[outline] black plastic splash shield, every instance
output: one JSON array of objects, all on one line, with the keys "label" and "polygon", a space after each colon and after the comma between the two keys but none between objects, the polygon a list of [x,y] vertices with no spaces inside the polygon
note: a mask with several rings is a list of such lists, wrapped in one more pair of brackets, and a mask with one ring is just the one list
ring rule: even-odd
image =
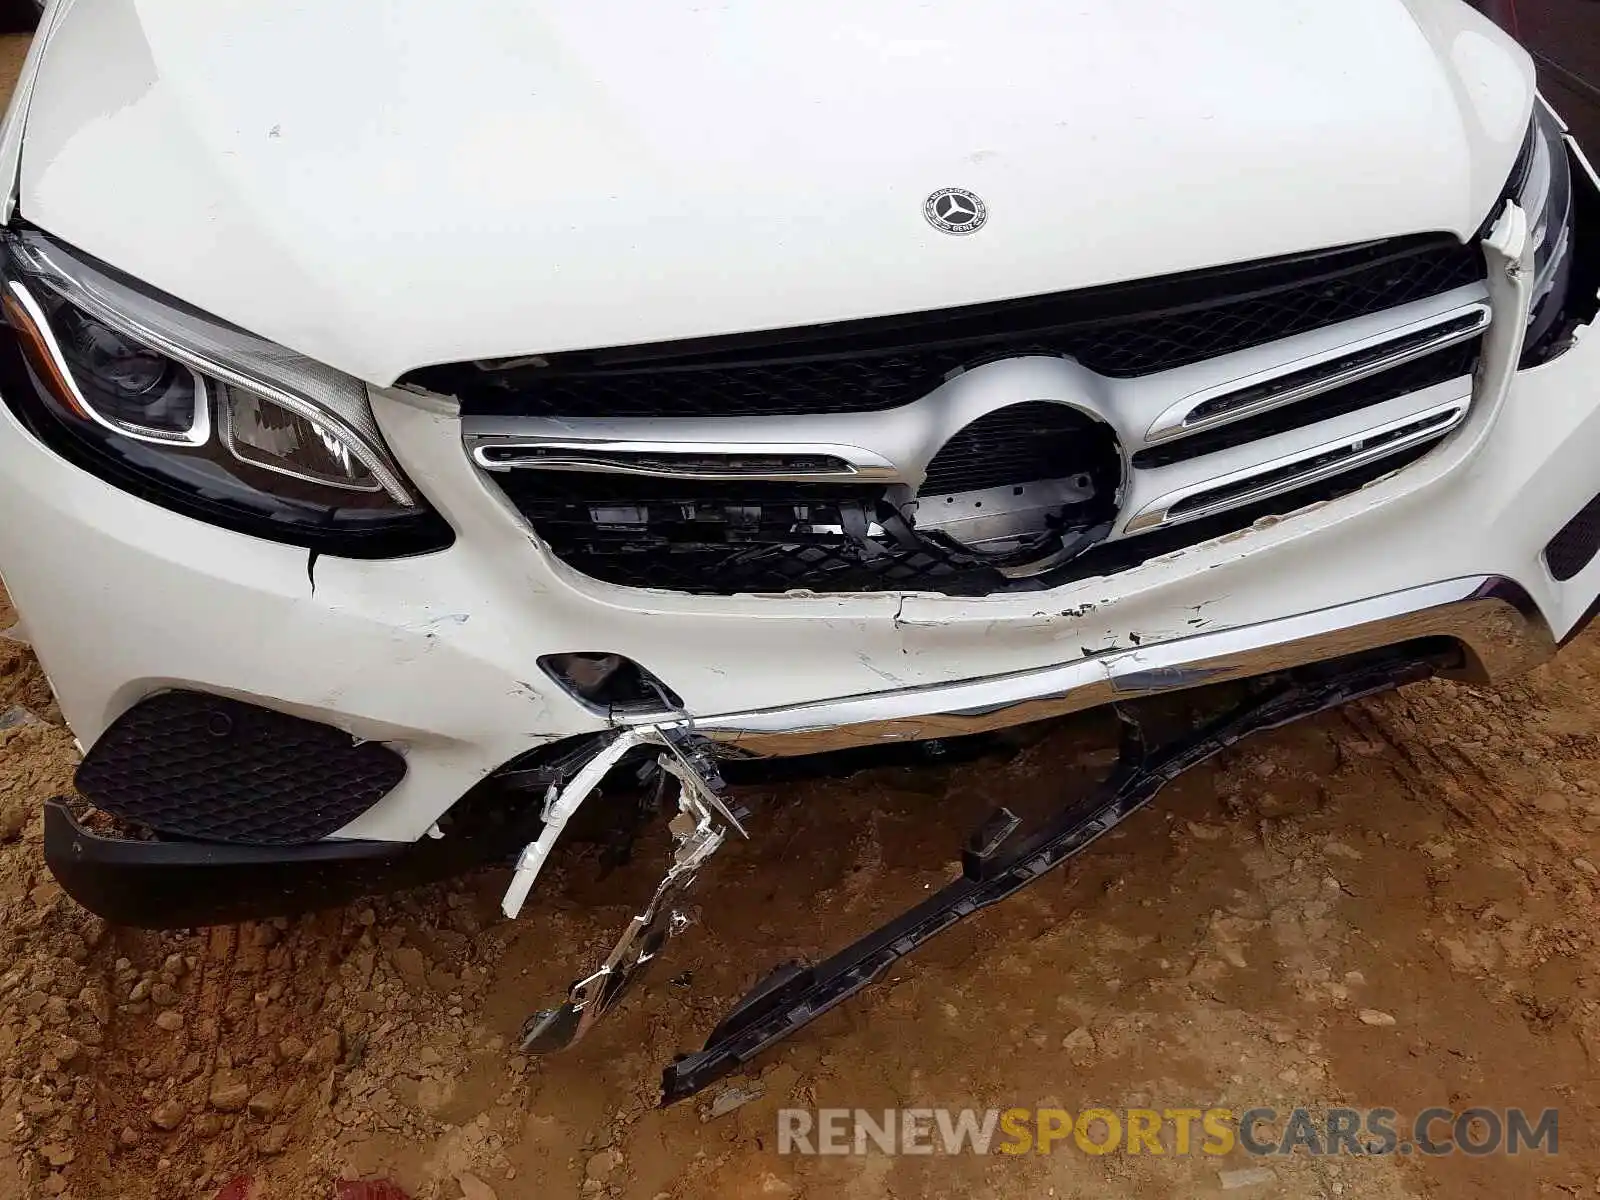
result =
[{"label": "black plastic splash shield", "polygon": [[1221,717],[1153,748],[1146,744],[1141,726],[1124,715],[1122,755],[1109,777],[1087,796],[1068,805],[1034,834],[1018,838],[1020,823],[1007,809],[997,810],[971,838],[962,856],[962,875],[930,898],[816,966],[783,963],[754,988],[716,1028],[701,1051],[681,1057],[663,1071],[663,1104],[691,1097],[872,984],[897,961],[963,919],[1001,901],[1069,861],[1153,799],[1168,782],[1252,734],[1274,729],[1345,703],[1430,676],[1442,665],[1435,658],[1386,656],[1298,674],[1245,701]]}]

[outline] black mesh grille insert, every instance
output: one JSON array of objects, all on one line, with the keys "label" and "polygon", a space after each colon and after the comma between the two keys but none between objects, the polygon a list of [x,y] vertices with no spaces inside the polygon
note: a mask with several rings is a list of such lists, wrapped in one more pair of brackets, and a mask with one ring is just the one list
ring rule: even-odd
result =
[{"label": "black mesh grille insert", "polygon": [[934,457],[920,491],[924,496],[957,493],[1062,477],[1083,472],[1116,454],[1111,433],[1103,425],[1075,410],[1059,404],[1036,401],[1013,405],[985,415],[957,432]]},{"label": "black mesh grille insert", "polygon": [[923,590],[958,596],[1042,590],[1090,576],[1116,573],[1155,557],[1245,528],[1261,518],[1343,496],[1410,463],[1437,444],[1436,439],[1386,459],[1239,509],[1117,542],[1096,544],[1056,569],[1026,578],[1008,578],[991,562],[926,533],[902,541],[894,528],[854,538],[845,533],[795,533],[796,520],[842,523],[852,510],[863,523],[876,517],[891,521],[894,511],[877,488],[748,483],[717,485],[687,481],[650,480],[647,498],[635,480],[617,481],[598,476],[552,477],[546,472],[512,472],[495,478],[562,560],[589,577],[616,584],[705,595],[728,595],[742,592]]},{"label": "black mesh grille insert", "polygon": [[324,838],[363,813],[398,784],[406,772],[404,758],[378,743],[356,744],[349,734],[328,726],[224,698],[176,690],[147,698],[121,716],[96,742],[76,773],[78,791],[103,810],[162,834],[197,840],[255,845],[305,844]]},{"label": "black mesh grille insert", "polygon": [[1366,408],[1440,384],[1469,376],[1475,371],[1480,349],[1479,340],[1451,347],[1342,388],[1201,433],[1139,451],[1132,458],[1137,468],[1150,468],[1180,462]]},{"label": "black mesh grille insert", "polygon": [[1003,589],[1006,581],[991,565],[958,547],[929,539],[868,534],[873,524],[893,517],[880,487],[755,482],[726,484],[664,479],[621,479],[606,476],[523,471],[496,475],[496,481],[564,563],[606,582],[700,594],[808,590],[854,592],[924,587],[961,594],[982,594]]},{"label": "black mesh grille insert", "polygon": [[1477,247],[1446,237],[1405,239],[1104,288],[894,317],[712,339],[550,355],[534,366],[523,361],[501,367],[464,364],[425,368],[401,380],[460,397],[466,415],[629,416],[727,416],[878,411],[911,403],[961,368],[1024,354],[1066,355],[1109,377],[1132,377],[1175,368],[1439,294],[1484,278],[1485,265]]},{"label": "black mesh grille insert", "polygon": [[1577,576],[1600,552],[1600,495],[1596,495],[1554,537],[1545,548],[1544,555],[1552,575],[1559,581],[1565,581]]}]

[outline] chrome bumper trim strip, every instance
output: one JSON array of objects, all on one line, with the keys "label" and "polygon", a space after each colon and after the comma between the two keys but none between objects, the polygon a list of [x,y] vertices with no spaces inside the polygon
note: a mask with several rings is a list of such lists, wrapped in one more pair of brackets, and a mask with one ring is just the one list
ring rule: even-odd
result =
[{"label": "chrome bumper trim strip", "polygon": [[[1290,617],[1123,650],[1040,670],[790,707],[694,718],[696,732],[742,753],[778,758],[893,742],[922,740],[986,732],[1082,711],[1110,703],[1269,673],[1426,638],[1454,639],[1464,651],[1463,679],[1488,680],[1516,675],[1551,657],[1556,644],[1543,619],[1519,584],[1486,576],[1450,580]],[[649,722],[643,714],[629,723]]]}]

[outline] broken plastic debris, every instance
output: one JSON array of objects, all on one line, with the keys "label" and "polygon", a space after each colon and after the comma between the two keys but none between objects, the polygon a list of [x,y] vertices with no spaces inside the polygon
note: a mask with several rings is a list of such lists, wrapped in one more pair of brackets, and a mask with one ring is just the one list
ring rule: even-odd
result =
[{"label": "broken plastic debris", "polygon": [[1219,1171],[1222,1190],[1234,1190],[1271,1183],[1277,1179],[1274,1169],[1265,1167],[1250,1168]]},{"label": "broken plastic debris", "polygon": [[710,1106],[705,1120],[716,1119],[760,1098],[764,1095],[764,1087],[758,1083],[748,1087],[732,1086],[719,1093]]},{"label": "broken plastic debris", "polygon": [[13,707],[0,714],[0,731],[6,730],[27,725],[44,725],[45,723],[28,710],[21,707]]},{"label": "broken plastic debris", "polygon": [[528,845],[520,855],[502,904],[502,911],[508,919],[515,919],[519,914],[555,842],[572,816],[583,802],[598,786],[604,777],[631,748],[646,743],[657,730],[653,725],[623,732],[595,753],[564,786],[550,785],[543,810],[544,826],[538,839]]},{"label": "broken plastic debris", "polygon": [[673,1104],[702,1091],[881,978],[903,956],[972,915],[1002,901],[1064,864],[1147,804],[1167,783],[1248,737],[1433,674],[1439,665],[1428,657],[1383,657],[1373,662],[1361,661],[1331,676],[1291,673],[1268,691],[1251,696],[1220,717],[1154,745],[1137,719],[1119,710],[1124,735],[1116,769],[1087,795],[1073,795],[1062,809],[1025,838],[996,843],[995,831],[1004,826],[988,824],[962,851],[960,876],[922,902],[813,967],[790,960],[767,974],[726,1016],[700,1051],[677,1058],[663,1073],[663,1104]]},{"label": "broken plastic debris", "polygon": [[[650,901],[628,923],[604,964],[573,984],[564,1003],[538,1011],[523,1024],[522,1050],[542,1054],[567,1047],[581,1039],[598,1019],[616,1003],[637,974],[656,958],[666,940],[682,933],[690,921],[674,907],[701,867],[723,843],[729,827],[748,836],[722,797],[726,785],[717,769],[713,747],[681,728],[650,726],[623,735],[588,761],[559,794],[552,783],[545,809],[547,828],[557,807],[568,814],[582,798],[570,796],[586,778],[585,791],[594,789],[607,768],[595,766],[619,744],[636,735],[664,749],[655,761],[661,784],[669,777],[676,781],[679,812],[668,825],[674,842],[673,856]],[[548,848],[542,840],[525,850],[503,906],[509,917],[524,900],[531,879]]]}]

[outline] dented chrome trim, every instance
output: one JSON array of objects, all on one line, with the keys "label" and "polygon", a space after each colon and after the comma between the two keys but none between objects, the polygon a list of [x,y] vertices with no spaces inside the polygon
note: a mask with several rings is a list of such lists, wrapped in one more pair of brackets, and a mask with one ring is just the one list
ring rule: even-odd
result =
[{"label": "dented chrome trim", "polygon": [[1276,620],[1127,649],[1039,670],[797,706],[694,718],[695,732],[738,752],[771,757],[795,756],[893,742],[935,739],[992,731],[1095,708],[1109,703],[1254,676],[1426,638],[1453,639],[1465,653],[1461,677],[1482,681],[1519,674],[1554,655],[1554,636],[1520,585],[1498,577],[1480,576],[1450,580]]}]

